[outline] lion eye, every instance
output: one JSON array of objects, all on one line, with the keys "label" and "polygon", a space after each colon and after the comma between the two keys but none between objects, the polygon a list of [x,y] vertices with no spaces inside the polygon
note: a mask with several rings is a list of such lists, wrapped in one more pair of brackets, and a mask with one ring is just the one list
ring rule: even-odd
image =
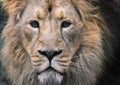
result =
[{"label": "lion eye", "polygon": [[35,20],[31,20],[33,21],[30,21],[30,25],[35,28],[38,28],[39,26],[39,22]]},{"label": "lion eye", "polygon": [[61,25],[61,28],[65,28],[70,26],[72,23],[69,21],[63,21]]}]

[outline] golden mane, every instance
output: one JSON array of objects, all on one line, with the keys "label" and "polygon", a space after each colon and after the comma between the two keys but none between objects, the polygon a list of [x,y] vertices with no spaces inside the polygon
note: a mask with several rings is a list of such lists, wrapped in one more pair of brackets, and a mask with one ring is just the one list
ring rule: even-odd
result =
[{"label": "golden mane", "polygon": [[[83,63],[86,63],[88,66],[79,69],[73,65],[69,69],[68,75],[65,78],[61,85],[95,85],[98,77],[100,76],[104,69],[104,61],[108,59],[107,58],[106,54],[110,53],[109,54],[111,57],[111,49],[109,46],[109,42],[107,38],[108,37],[110,36],[109,30],[108,30],[104,20],[101,15],[99,8],[99,7],[94,6],[90,0],[68,0],[69,3],[70,1],[78,14],[83,24],[84,28],[82,31],[81,35],[85,35],[83,36],[82,37],[82,41],[76,40],[80,43],[82,43],[81,49],[79,46],[78,48],[80,49],[75,53],[81,57],[82,55],[83,57]],[[36,70],[34,69],[27,51],[25,49],[24,45],[20,44],[23,43],[28,44],[28,42],[24,41],[24,37],[25,38],[22,34],[21,29],[15,29],[20,26],[19,22],[24,11],[27,5],[31,3],[29,3],[29,0],[3,0],[4,6],[9,15],[9,18],[6,26],[4,30],[3,31],[3,38],[4,42],[1,53],[3,64],[5,66],[7,74],[8,74],[8,78],[12,84],[13,85],[38,85],[38,80],[36,79],[37,75],[36,74]],[[68,76],[73,76],[71,77],[75,79],[72,79]],[[67,0],[62,0],[63,2]],[[85,60],[87,62],[84,62],[84,58]],[[106,49],[103,48],[107,48],[107,52]],[[80,39],[78,38],[77,38],[75,39]],[[91,58],[89,57],[90,55],[91,57]],[[82,58],[81,61],[82,63]],[[75,74],[74,72],[75,70]]]}]

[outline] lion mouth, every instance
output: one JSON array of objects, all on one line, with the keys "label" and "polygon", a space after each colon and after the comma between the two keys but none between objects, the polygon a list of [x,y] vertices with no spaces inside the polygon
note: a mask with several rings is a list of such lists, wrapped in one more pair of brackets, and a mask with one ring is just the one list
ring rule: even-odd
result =
[{"label": "lion mouth", "polygon": [[62,83],[64,73],[62,73],[58,71],[51,67],[48,67],[48,68],[41,72],[39,72],[37,73],[38,79],[41,84],[51,85],[56,84],[56,85],[60,85],[61,81]]},{"label": "lion mouth", "polygon": [[51,67],[49,67],[44,70],[40,72],[37,72],[37,74],[38,76],[42,74],[42,73],[49,72],[55,72],[63,76],[64,75],[66,74],[61,72],[60,72],[55,69],[54,68],[50,66]]}]

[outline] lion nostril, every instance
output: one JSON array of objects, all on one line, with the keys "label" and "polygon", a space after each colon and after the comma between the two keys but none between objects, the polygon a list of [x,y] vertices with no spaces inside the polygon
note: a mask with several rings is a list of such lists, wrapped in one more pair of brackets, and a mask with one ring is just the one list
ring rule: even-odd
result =
[{"label": "lion nostril", "polygon": [[52,55],[52,56],[56,56],[62,53],[62,50],[58,50],[60,51],[54,51]]},{"label": "lion nostril", "polygon": [[45,51],[38,50],[39,54],[46,56],[48,56],[47,52]]},{"label": "lion nostril", "polygon": [[44,51],[38,50],[39,54],[40,54],[48,58],[51,63],[51,60],[56,56],[61,54],[62,52],[62,50],[54,51],[55,50],[48,51]]}]

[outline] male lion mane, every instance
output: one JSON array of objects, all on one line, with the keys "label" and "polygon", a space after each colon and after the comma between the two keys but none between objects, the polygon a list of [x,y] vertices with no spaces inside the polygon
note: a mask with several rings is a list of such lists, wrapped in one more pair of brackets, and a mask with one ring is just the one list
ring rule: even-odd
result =
[{"label": "male lion mane", "polygon": [[[89,40],[84,40],[87,42],[83,44],[88,46],[87,47],[89,48],[85,48],[82,55],[85,57],[85,61],[87,61],[83,63],[87,64],[87,66],[80,69],[81,68],[72,67],[72,69],[74,68],[75,73],[71,71],[69,73],[68,71],[68,76],[65,76],[63,81],[62,84],[63,85],[95,85],[97,80],[101,75],[105,67],[106,61],[111,58],[112,54],[112,51],[109,45],[110,45],[109,38],[111,36],[109,31],[101,15],[98,7],[96,7],[92,4],[92,0],[75,0],[71,0],[77,12],[80,16],[81,19],[84,24],[88,29],[93,28],[94,32],[90,31],[87,33],[87,31],[84,37],[85,37],[89,35],[90,36]],[[3,65],[5,66],[7,75],[9,80],[12,85],[37,85],[38,80],[36,80],[36,73],[34,69],[32,69],[32,65],[30,62],[30,60],[26,52],[22,46],[20,40],[23,40],[18,38],[21,34],[19,31],[20,30],[15,30],[16,27],[19,22],[21,17],[22,17],[22,13],[23,13],[27,5],[29,0],[3,0],[3,1],[5,8],[9,15],[9,18],[6,26],[4,30],[3,31],[3,38],[4,42],[1,53]],[[98,44],[90,42],[95,40],[91,37],[96,37],[96,33],[100,33],[98,39],[99,42],[99,46],[97,46]],[[78,54],[80,54],[81,49],[79,49],[77,53]],[[87,59],[87,54],[92,57]],[[94,46],[96,47],[92,48],[93,45],[96,45]],[[93,0],[93,1],[97,2],[97,0]],[[95,36],[91,36],[91,34],[93,35]],[[99,30],[100,32],[97,31]],[[90,64],[89,62],[90,59]]]}]

